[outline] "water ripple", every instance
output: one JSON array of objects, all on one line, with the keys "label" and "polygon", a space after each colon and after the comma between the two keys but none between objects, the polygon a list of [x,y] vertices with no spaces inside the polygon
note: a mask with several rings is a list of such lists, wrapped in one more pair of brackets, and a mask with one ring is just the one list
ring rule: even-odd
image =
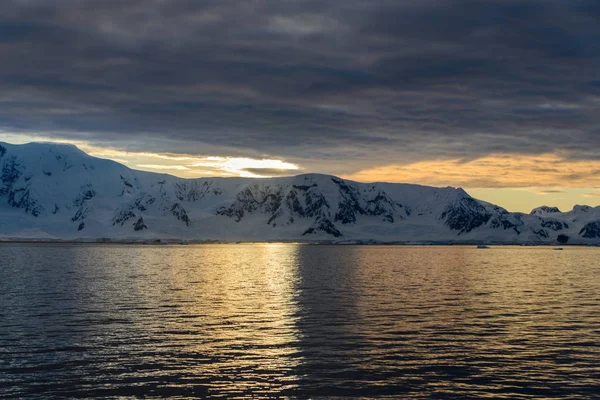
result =
[{"label": "water ripple", "polygon": [[600,378],[600,270],[599,249],[570,247],[559,253],[546,248],[506,247],[483,251],[465,247],[246,245],[182,246],[2,245],[0,254],[0,398],[120,398],[124,397],[273,398],[359,398],[468,399],[599,398]]}]

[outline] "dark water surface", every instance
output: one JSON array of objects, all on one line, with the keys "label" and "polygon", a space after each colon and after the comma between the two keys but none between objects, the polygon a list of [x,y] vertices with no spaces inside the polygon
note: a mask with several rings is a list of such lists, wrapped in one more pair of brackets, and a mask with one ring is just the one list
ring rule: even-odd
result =
[{"label": "dark water surface", "polygon": [[600,248],[567,248],[561,252],[546,248],[497,247],[485,251],[467,247],[307,246],[288,244],[173,246],[26,245],[0,244],[0,398],[156,397],[244,398],[248,397],[331,398],[423,398],[446,399],[494,398],[600,398]]}]

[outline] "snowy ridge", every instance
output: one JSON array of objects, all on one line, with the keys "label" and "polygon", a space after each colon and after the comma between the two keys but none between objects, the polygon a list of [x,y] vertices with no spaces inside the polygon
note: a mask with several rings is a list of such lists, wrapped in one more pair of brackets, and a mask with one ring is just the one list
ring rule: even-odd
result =
[{"label": "snowy ridge", "polygon": [[234,178],[183,179],[168,175],[133,170],[116,162],[92,157],[70,145],[39,143],[16,145],[0,143],[0,238],[43,239],[174,239],[243,241],[292,240],[315,241],[449,242],[549,243],[600,243],[600,207],[576,206],[572,211],[563,213],[552,207],[540,207],[527,214],[509,212],[502,208],[473,198],[462,189],[429,187],[409,184],[359,183],[328,175],[312,174],[268,179]]}]

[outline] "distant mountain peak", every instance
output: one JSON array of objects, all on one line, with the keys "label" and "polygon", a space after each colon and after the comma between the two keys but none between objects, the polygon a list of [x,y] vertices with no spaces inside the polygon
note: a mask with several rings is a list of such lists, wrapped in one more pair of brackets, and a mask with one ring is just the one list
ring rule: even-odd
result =
[{"label": "distant mountain peak", "polygon": [[558,207],[546,206],[542,206],[536,208],[532,210],[530,214],[533,215],[542,215],[554,213],[561,213],[561,211]]}]

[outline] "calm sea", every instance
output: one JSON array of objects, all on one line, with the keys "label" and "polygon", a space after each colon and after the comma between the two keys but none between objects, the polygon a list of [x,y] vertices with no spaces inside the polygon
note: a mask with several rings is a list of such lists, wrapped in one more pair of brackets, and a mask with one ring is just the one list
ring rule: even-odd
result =
[{"label": "calm sea", "polygon": [[35,245],[0,244],[0,398],[115,398],[119,397],[280,398],[418,398],[447,399],[600,398],[600,248],[565,248],[564,252],[547,248],[499,247],[488,249],[465,247],[350,246],[313,246],[286,244],[169,246]]}]

